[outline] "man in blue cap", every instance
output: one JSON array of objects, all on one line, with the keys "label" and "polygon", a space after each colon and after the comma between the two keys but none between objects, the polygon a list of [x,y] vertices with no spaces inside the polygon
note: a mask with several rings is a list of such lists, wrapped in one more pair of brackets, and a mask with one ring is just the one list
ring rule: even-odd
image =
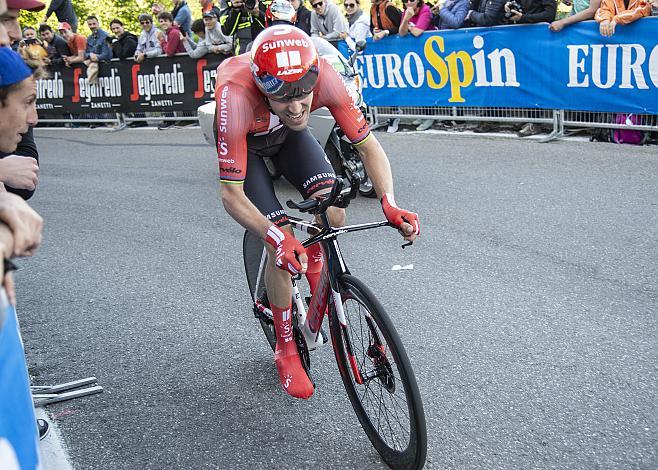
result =
[{"label": "man in blue cap", "polygon": [[[0,148],[0,184],[4,184],[8,191],[17,194],[25,199],[29,199],[33,194],[37,184],[39,168],[38,163],[39,156],[31,126],[23,137],[16,150],[8,153]],[[0,22],[6,30],[5,43],[0,38],[0,45],[6,45],[8,35],[8,42],[15,43],[21,40],[21,32],[18,19],[21,10],[38,11],[45,8],[45,4],[36,0],[0,0]]]},{"label": "man in blue cap", "polygon": [[[31,146],[36,155],[36,147],[31,136],[31,130],[38,120],[36,108],[36,84],[33,70],[25,64],[20,55],[8,48],[9,38],[4,22],[0,21],[0,157],[7,156],[0,161],[0,170],[6,173],[2,177],[3,182],[19,181],[26,176],[28,181],[33,174],[34,180],[31,184],[35,187],[38,168],[36,159],[12,155],[20,145],[24,145],[25,138],[29,133]],[[31,255],[41,242],[42,219],[17,195],[0,192],[0,219],[5,225],[0,224],[0,250],[4,259],[12,256]],[[10,303],[16,304],[13,280],[10,273],[6,274],[0,269],[0,278],[6,290]],[[36,423],[39,437],[44,438],[50,428],[45,420],[39,418]],[[0,19],[6,12],[6,0],[0,0]],[[26,161],[30,165],[37,168],[32,171],[24,171]],[[5,250],[9,246],[13,246],[14,250]]]},{"label": "man in blue cap", "polygon": [[24,63],[20,55],[7,47],[0,47],[0,152],[14,152],[26,133],[38,122],[36,107],[36,83],[33,76],[33,70]]}]

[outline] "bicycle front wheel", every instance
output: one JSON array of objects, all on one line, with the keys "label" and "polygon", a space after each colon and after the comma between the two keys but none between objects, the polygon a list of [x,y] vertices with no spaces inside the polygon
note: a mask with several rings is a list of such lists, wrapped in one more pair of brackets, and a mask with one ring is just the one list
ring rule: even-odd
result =
[{"label": "bicycle front wheel", "polygon": [[427,438],[425,418],[420,394],[411,365],[397,332],[381,305],[365,285],[351,275],[344,275],[338,280],[346,322],[345,326],[341,325],[335,312],[331,316],[332,343],[342,379],[355,413],[372,444],[389,466],[396,469],[419,469],[424,465],[427,451]]}]

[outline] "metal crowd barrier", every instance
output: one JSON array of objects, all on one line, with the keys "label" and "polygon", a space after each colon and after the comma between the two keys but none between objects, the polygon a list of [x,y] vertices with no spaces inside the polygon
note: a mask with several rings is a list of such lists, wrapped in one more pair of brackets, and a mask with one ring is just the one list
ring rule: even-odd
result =
[{"label": "metal crowd barrier", "polygon": [[[633,119],[623,123],[615,123],[617,113],[519,108],[483,107],[368,107],[369,121],[374,128],[385,125],[389,119],[399,118],[410,122],[416,119],[434,119],[438,121],[451,121],[494,122],[514,124],[537,123],[551,128],[550,134],[541,140],[548,141],[568,135],[567,129],[605,128],[614,129],[632,129],[651,132],[658,131],[658,115],[636,114]],[[119,130],[132,122],[170,122],[185,121],[194,122],[198,120],[196,112],[157,112],[155,113],[144,113],[69,115],[40,118],[40,125],[55,123],[87,123],[112,124]]]},{"label": "metal crowd barrier", "polygon": [[67,114],[59,116],[48,116],[39,118],[39,127],[48,127],[48,124],[110,124],[119,129],[123,128],[128,124],[132,122],[146,122],[150,123],[187,121],[194,122],[198,120],[197,113],[193,112],[155,112],[151,113],[121,113],[91,114],[73,115]]},{"label": "metal crowd barrier", "polygon": [[542,141],[549,141],[567,135],[566,128],[584,129],[589,128],[631,129],[645,131],[658,131],[658,115],[635,114],[632,120],[622,123],[616,123],[615,119],[618,113],[554,110],[521,108],[479,107],[371,107],[369,111],[374,128],[383,125],[387,120],[398,118],[407,121],[418,119],[434,119],[438,121],[478,121],[521,124],[530,123],[543,124],[552,127],[551,133]]}]

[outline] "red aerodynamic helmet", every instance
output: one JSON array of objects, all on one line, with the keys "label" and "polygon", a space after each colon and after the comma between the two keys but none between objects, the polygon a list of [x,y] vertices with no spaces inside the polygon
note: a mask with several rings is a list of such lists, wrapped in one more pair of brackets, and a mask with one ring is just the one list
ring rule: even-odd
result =
[{"label": "red aerodynamic helmet", "polygon": [[265,29],[256,38],[251,50],[251,69],[254,80],[264,94],[278,101],[298,99],[311,92],[316,85],[319,73],[319,60],[317,50],[308,35],[300,29],[293,26],[283,25],[276,25]]}]

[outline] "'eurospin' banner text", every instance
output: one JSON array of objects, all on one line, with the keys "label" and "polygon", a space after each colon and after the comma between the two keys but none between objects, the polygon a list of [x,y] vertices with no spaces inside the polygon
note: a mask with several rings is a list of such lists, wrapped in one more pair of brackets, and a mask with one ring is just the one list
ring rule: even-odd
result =
[{"label": "'eurospin' banner text", "polygon": [[427,32],[420,36],[392,37],[376,42],[368,40],[367,48],[357,60],[357,68],[364,78],[364,99],[369,106],[444,106],[513,107],[658,114],[658,18],[643,18],[630,25],[618,25],[611,39],[600,35],[597,23],[591,21],[572,25],[556,33],[550,31],[547,24],[508,26]]}]

